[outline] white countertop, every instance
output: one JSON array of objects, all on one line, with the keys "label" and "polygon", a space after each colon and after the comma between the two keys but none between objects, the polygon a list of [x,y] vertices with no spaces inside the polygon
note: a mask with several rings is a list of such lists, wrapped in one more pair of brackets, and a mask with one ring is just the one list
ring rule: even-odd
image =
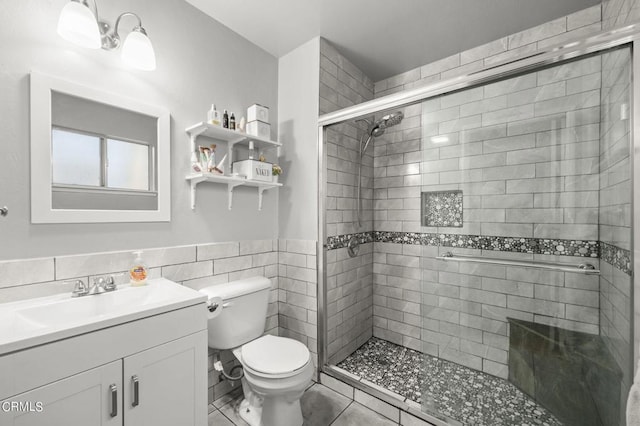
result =
[{"label": "white countertop", "polygon": [[208,298],[202,293],[163,278],[149,280],[147,286],[133,287],[126,285],[120,285],[117,290],[99,295],[90,295],[72,298],[70,293],[0,304],[0,356],[17,351],[109,327],[205,302]]}]

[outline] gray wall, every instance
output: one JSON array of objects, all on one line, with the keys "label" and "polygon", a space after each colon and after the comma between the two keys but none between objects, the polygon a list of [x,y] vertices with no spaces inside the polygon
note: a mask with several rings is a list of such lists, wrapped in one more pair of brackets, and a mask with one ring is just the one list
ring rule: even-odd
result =
[{"label": "gray wall", "polygon": [[[234,191],[234,210],[227,210],[226,186],[200,184],[196,211],[190,209],[189,187],[183,177],[189,172],[189,142],[184,128],[206,118],[206,112],[213,101],[220,108],[235,112],[238,119],[246,113],[246,106],[256,103],[270,106],[271,123],[277,123],[277,59],[262,50],[181,0],[152,1],[146,0],[100,2],[100,16],[112,23],[121,12],[130,11],[138,13],[153,43],[157,58],[157,69],[152,72],[129,70],[121,63],[119,52],[94,51],[77,47],[57,36],[56,29],[59,13],[68,0],[26,1],[0,3],[0,82],[2,126],[0,136],[0,204],[10,207],[10,215],[0,220],[0,260],[112,250],[166,246],[228,240],[277,238],[278,232],[278,194],[276,190],[265,192],[263,210],[258,213],[256,189],[238,188]],[[161,106],[171,112],[171,178],[172,220],[168,223],[54,225],[31,225],[30,220],[29,187],[29,73],[33,70]],[[275,124],[272,128],[272,138],[278,137]],[[124,20],[122,27],[126,33],[129,24]]]},{"label": "gray wall", "polygon": [[279,130],[280,140],[284,146],[280,162],[284,172],[279,181],[284,184],[279,193],[279,229],[281,238],[308,239],[317,240],[317,222],[318,174],[317,123],[318,115],[320,39],[316,37],[279,59],[278,80],[278,98]]}]

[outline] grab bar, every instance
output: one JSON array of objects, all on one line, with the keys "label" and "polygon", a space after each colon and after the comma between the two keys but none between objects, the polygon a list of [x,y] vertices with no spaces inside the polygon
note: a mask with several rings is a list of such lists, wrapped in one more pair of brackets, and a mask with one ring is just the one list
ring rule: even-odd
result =
[{"label": "grab bar", "polygon": [[447,252],[442,255],[436,257],[438,260],[481,263],[511,266],[516,266],[540,268],[550,270],[589,274],[599,274],[600,270],[595,268],[594,264],[586,263],[577,264],[557,263],[534,261],[516,260],[493,258],[478,257],[474,256],[456,255],[451,252]]}]

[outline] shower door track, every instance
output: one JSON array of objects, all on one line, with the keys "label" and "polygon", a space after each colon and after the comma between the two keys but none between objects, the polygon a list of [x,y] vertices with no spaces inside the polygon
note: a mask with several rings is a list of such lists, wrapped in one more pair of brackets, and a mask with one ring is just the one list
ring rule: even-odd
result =
[{"label": "shower door track", "polygon": [[[318,354],[318,381],[324,373],[390,404],[436,425],[448,426],[460,424],[452,419],[442,420],[424,412],[407,401],[400,396],[358,378],[333,365],[328,364],[327,345],[326,280],[327,276],[326,255],[326,212],[325,197],[327,192],[325,164],[326,154],[324,147],[326,126],[369,115],[385,110],[415,104],[437,96],[504,79],[565,61],[579,58],[624,45],[630,45],[633,63],[632,72],[631,142],[632,192],[632,212],[636,205],[640,205],[640,185],[633,184],[640,181],[640,167],[635,167],[635,162],[640,160],[640,142],[634,136],[640,134],[640,118],[636,118],[636,111],[640,111],[640,84],[636,78],[640,73],[640,55],[635,55],[635,42],[640,39],[640,22],[585,36],[566,42],[543,48],[531,53],[487,67],[479,71],[426,85],[421,87],[392,94],[320,116],[318,120],[318,235],[317,250]],[[633,215],[633,233],[631,252],[640,246],[640,215]],[[638,364],[639,357],[640,327],[631,326],[634,339],[634,365]],[[635,273],[631,296],[634,306],[640,306],[640,292],[635,292]],[[633,259],[635,270],[640,270],[640,254]],[[573,266],[571,272],[581,271]]]}]

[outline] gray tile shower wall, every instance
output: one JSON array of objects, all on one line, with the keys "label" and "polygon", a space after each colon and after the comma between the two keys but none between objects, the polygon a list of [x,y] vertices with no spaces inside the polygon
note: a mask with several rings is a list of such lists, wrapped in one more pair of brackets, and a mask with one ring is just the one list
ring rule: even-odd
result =
[{"label": "gray tile shower wall", "polygon": [[632,244],[632,202],[630,121],[629,117],[631,89],[631,57],[629,49],[610,51],[602,55],[602,102],[600,141],[600,164],[599,231],[603,269],[600,279],[600,332],[607,347],[623,372],[622,394],[626,394],[632,380],[631,321],[633,317],[632,311],[631,290],[633,281],[630,272],[632,267],[630,251]]},{"label": "gray tile shower wall", "polygon": [[[374,254],[374,336],[501,377],[507,378],[508,329],[507,318],[515,318],[598,335],[598,276],[575,273],[548,271],[537,269],[435,260],[438,254],[450,249],[441,247],[408,245],[376,242]],[[487,257],[492,256],[550,261],[567,258],[554,256],[513,254],[501,252],[459,249],[457,253]],[[598,259],[589,259],[598,268]]]},{"label": "gray tile shower wall", "polygon": [[[366,124],[343,123],[328,127],[325,147],[326,157],[326,236],[373,232],[373,148],[375,141],[371,142],[362,159],[362,202],[361,227],[357,222],[357,178],[361,139],[366,142],[366,133],[368,129]],[[363,243],[358,258],[349,259],[345,249],[330,251],[327,256],[327,283],[328,357],[330,362],[337,363],[352,352],[371,336],[372,324],[372,243]],[[373,99],[374,89],[372,81],[325,40],[321,38],[320,49],[320,115]]]},{"label": "gray tile shower wall", "polygon": [[342,248],[326,251],[327,263],[326,286],[327,292],[326,300],[328,359],[329,363],[336,364],[341,361],[363,344],[372,336],[373,312],[373,265],[373,243],[361,244],[358,256],[350,258],[346,248]]},{"label": "gray tile shower wall", "polygon": [[597,5],[555,20],[451,56],[389,78],[374,83],[375,97],[381,97],[393,93],[472,72],[480,69],[484,66],[491,66],[533,52],[539,48],[557,44],[570,39],[611,27],[610,23],[617,20],[613,17],[618,17],[617,22],[632,22],[634,14],[620,13],[625,10],[631,10],[637,13],[637,0],[605,0],[602,5]]},{"label": "gray tile shower wall", "polygon": [[640,21],[640,3],[636,0],[602,0],[602,21],[603,29],[609,29]]},{"label": "gray tile shower wall", "polygon": [[[568,241],[583,240],[587,254],[597,255],[598,213],[600,88],[600,59],[595,57],[430,100],[404,110],[409,120],[402,129],[389,129],[376,153],[374,212],[377,231],[421,231],[441,235],[478,235],[481,240],[496,236],[529,239],[563,239]],[[507,376],[507,316],[598,334],[598,302],[597,279],[580,280],[580,275],[569,277],[570,287],[566,286],[566,274],[488,265],[457,264],[433,259],[439,252],[437,247],[410,247],[376,243],[374,253],[374,335],[501,377]],[[463,191],[463,227],[420,227],[419,199],[421,191]],[[528,259],[542,258],[546,255],[463,249],[456,243],[456,253]],[[388,176],[392,161],[415,161],[422,147],[421,174],[412,174],[411,162],[401,176]],[[420,131],[411,131],[411,124]]]},{"label": "gray tile shower wall", "polygon": [[[375,231],[390,233],[396,232],[515,237],[580,241],[595,249],[587,252],[598,257],[600,199],[600,103],[602,72],[600,57],[587,59],[439,98],[405,108],[405,120],[376,141],[374,156],[374,209]],[[447,249],[381,242],[374,242],[374,335],[437,356],[502,377],[506,377],[508,338],[507,316],[595,334],[600,333],[600,283],[596,276],[489,265],[437,261],[434,257]],[[375,97],[382,96],[471,72],[602,28],[600,5],[375,83]],[[420,227],[420,191],[445,191],[463,190],[463,227]],[[570,257],[539,254],[456,248],[457,253],[520,259],[574,262]],[[597,268],[600,264],[606,276],[608,263],[589,259]]]}]

